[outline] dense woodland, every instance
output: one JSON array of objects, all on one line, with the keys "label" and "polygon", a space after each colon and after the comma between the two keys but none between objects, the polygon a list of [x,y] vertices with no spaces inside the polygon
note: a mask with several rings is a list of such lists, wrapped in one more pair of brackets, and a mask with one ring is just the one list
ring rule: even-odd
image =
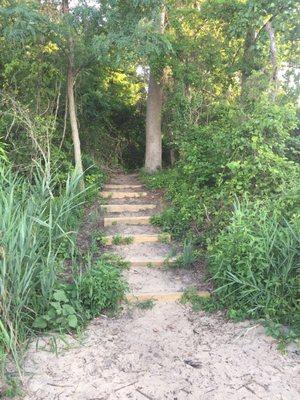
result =
[{"label": "dense woodland", "polygon": [[76,245],[76,233],[81,222],[84,205],[91,204],[111,172],[120,169],[127,171],[140,169],[142,179],[148,187],[163,190],[169,207],[153,221],[185,244],[180,267],[203,262],[215,289],[213,299],[204,302],[191,292],[187,296],[193,302],[209,311],[223,307],[232,319],[253,318],[265,321],[271,331],[287,340],[299,335],[300,197],[299,76],[300,69],[299,26],[299,2],[295,0],[108,0],[88,2],[61,0],[0,0],[0,313],[0,357],[3,362],[9,354],[20,368],[20,351],[31,336],[48,330],[76,330],[103,309],[114,308],[122,298],[126,289],[120,278],[120,259],[94,257],[93,246],[83,254]]}]

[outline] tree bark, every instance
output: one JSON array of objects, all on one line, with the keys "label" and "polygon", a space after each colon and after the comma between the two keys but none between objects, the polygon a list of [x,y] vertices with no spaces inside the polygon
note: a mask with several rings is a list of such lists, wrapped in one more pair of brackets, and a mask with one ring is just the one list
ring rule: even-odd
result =
[{"label": "tree bark", "polygon": [[158,81],[150,70],[149,84],[148,87],[147,107],[146,114],[146,145],[145,168],[146,172],[152,173],[162,168],[162,145],[161,122],[162,98],[162,86],[160,82],[156,82]]},{"label": "tree bark", "polygon": [[278,86],[278,73],[277,56],[277,52],[275,35],[275,31],[271,23],[271,21],[268,21],[265,26],[265,29],[269,36],[270,44],[270,59],[272,66],[272,82],[273,86],[272,91],[272,100],[274,101],[276,98]]},{"label": "tree bark", "polygon": [[245,92],[247,79],[249,78],[253,69],[255,69],[254,64],[254,54],[253,47],[255,43],[256,37],[255,32],[256,31],[251,28],[247,31],[244,44],[244,52],[242,62],[242,66],[241,70],[242,74],[241,81],[241,93],[242,97]]},{"label": "tree bark", "polygon": [[[150,68],[146,113],[146,143],[145,166],[145,172],[152,173],[162,168],[162,144],[161,121],[163,91],[161,79],[155,76],[151,67]],[[157,22],[159,34],[164,32],[165,14],[164,9],[160,14]]]},{"label": "tree bark", "polygon": [[[81,189],[84,189],[83,173],[83,169],[81,153],[81,148],[80,139],[77,120],[75,100],[74,91],[75,78],[74,77],[74,44],[73,39],[70,35],[69,42],[69,53],[68,57],[67,78],[67,92],[69,107],[69,114],[71,127],[74,152],[75,169],[78,174],[82,176],[80,181],[80,185]],[[62,0],[62,13],[69,13],[69,0]]]},{"label": "tree bark", "polygon": [[74,148],[74,152],[75,168],[78,174],[83,175],[83,170],[81,154],[81,149],[79,133],[77,121],[75,101],[74,90],[74,74],[72,66],[69,63],[67,74],[67,89],[69,105],[69,114],[71,127],[73,144]]}]

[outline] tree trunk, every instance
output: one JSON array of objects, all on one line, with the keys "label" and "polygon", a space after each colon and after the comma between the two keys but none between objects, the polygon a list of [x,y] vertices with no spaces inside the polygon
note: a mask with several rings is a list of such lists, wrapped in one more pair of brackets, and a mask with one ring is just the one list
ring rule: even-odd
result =
[{"label": "tree trunk", "polygon": [[[77,120],[74,90],[75,79],[74,78],[74,44],[73,39],[70,35],[69,42],[69,53],[68,57],[67,78],[67,92],[69,107],[69,113],[72,135],[73,144],[74,148],[74,153],[75,169],[78,174],[82,176],[80,180],[80,188],[84,190],[83,171],[80,140]],[[69,0],[62,0],[62,13],[69,13]]]},{"label": "tree trunk", "polygon": [[273,85],[272,92],[272,100],[274,101],[276,98],[278,86],[278,73],[277,56],[277,52],[275,36],[275,31],[270,21],[268,21],[265,26],[265,30],[266,30],[269,36],[270,42],[270,59],[272,66],[272,81]]},{"label": "tree trunk", "polygon": [[[161,122],[162,104],[163,92],[161,79],[159,79],[154,75],[153,71],[150,67],[146,114],[146,144],[145,167],[146,172],[152,173],[162,168],[162,143]],[[156,22],[159,34],[164,32],[165,14],[165,9],[160,14]]]},{"label": "tree trunk", "polygon": [[157,82],[157,81],[152,72],[150,71],[147,102],[146,119],[146,147],[145,166],[145,170],[150,173],[154,172],[162,168],[162,146],[161,123],[162,97],[162,88],[161,83]]},{"label": "tree trunk", "polygon": [[250,76],[253,69],[255,69],[254,56],[254,50],[253,48],[255,43],[256,37],[255,32],[256,31],[251,28],[247,31],[244,44],[244,52],[242,62],[242,66],[241,70],[242,74],[241,83],[241,95],[245,94],[247,80]]},{"label": "tree trunk", "polygon": [[81,149],[80,140],[77,121],[75,101],[74,92],[74,75],[72,66],[68,64],[67,79],[67,89],[69,105],[69,112],[73,144],[74,148],[74,152],[75,168],[78,174],[83,175],[83,170],[81,154]]}]

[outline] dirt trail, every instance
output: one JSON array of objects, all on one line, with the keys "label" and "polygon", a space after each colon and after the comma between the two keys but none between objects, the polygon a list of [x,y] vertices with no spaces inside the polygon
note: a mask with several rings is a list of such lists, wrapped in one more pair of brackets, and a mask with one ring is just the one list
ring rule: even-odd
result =
[{"label": "dirt trail", "polygon": [[[150,309],[141,310],[131,304],[125,307],[121,315],[113,318],[102,316],[92,321],[81,339],[67,338],[68,344],[58,340],[58,356],[49,351],[50,346],[49,339],[40,339],[38,343],[33,343],[27,355],[25,366],[26,376],[25,380],[26,400],[58,399],[103,400],[127,399],[140,400],[253,400],[257,399],[280,400],[300,400],[299,365],[299,353],[292,347],[285,356],[279,352],[275,340],[265,335],[262,327],[249,322],[235,323],[228,321],[220,314],[210,316],[204,313],[193,313],[190,308],[173,301],[165,302],[159,301]],[[179,292],[192,285],[205,290],[200,271],[181,271],[137,265],[126,272],[131,291],[136,294]],[[110,247],[111,250],[129,259],[136,258],[143,261],[163,258],[174,253],[172,244],[158,243],[130,244]],[[107,235],[159,234],[159,230],[149,225],[130,225],[113,225],[106,228]],[[119,199],[107,200],[110,204],[160,204],[159,196],[151,193],[147,198]],[[116,176],[110,184],[139,184],[136,176]],[[119,213],[108,213],[106,217],[119,216],[135,216],[131,211]],[[151,215],[150,210],[145,210],[143,214],[139,211],[137,215]],[[143,187],[134,191],[146,191]]]}]

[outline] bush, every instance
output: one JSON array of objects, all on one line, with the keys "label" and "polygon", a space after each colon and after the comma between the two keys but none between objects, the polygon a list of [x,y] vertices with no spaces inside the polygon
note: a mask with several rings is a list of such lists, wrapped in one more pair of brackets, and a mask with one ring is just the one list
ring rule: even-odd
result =
[{"label": "bush", "polygon": [[[185,236],[189,230],[193,229],[196,233],[214,239],[227,224],[229,220],[235,196],[240,197],[247,193],[251,200],[273,196],[278,196],[290,190],[299,179],[300,166],[286,158],[286,147],[291,133],[296,126],[295,109],[292,105],[280,105],[272,104],[263,97],[247,108],[238,102],[231,104],[221,102],[211,107],[209,115],[203,115],[203,120],[195,124],[189,123],[183,136],[181,125],[179,125],[176,139],[176,143],[179,159],[174,169],[153,176],[143,177],[151,188],[157,188],[166,187],[166,199],[171,202],[170,208],[164,212],[160,218],[156,218],[156,222],[175,236]],[[176,132],[176,123],[174,128]]]},{"label": "bush", "polygon": [[109,260],[106,256],[97,261],[94,265],[85,272],[77,284],[78,295],[82,306],[86,311],[88,318],[94,317],[100,314],[104,310],[115,310],[120,301],[124,299],[124,295],[127,287],[121,277],[121,270],[116,266],[117,260]]},{"label": "bush", "polygon": [[216,241],[209,248],[209,268],[217,288],[216,293],[221,304],[229,309],[229,314],[234,317],[267,318],[289,325],[299,324],[299,280],[300,258],[300,222],[299,211],[287,221],[272,207],[258,202],[251,204],[246,201],[241,204],[236,203],[232,218],[228,227],[222,231]]}]

